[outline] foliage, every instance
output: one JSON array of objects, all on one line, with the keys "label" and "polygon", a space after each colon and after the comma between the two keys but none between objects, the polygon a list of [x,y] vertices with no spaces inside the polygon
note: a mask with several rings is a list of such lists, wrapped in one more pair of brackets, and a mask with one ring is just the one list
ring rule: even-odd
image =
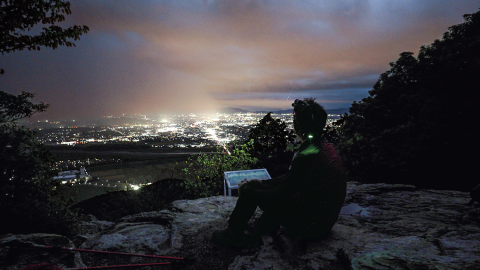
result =
[{"label": "foliage", "polygon": [[[0,215],[5,218],[1,226],[0,233],[54,232],[66,234],[73,233],[79,216],[67,207],[72,200],[68,200],[60,194],[59,182],[53,179],[51,167],[53,159],[50,153],[36,140],[34,132],[25,127],[18,124],[18,120],[31,116],[36,113],[45,111],[49,106],[43,103],[33,104],[30,100],[35,94],[24,92],[17,96],[0,91]],[[65,29],[54,24],[65,20],[64,14],[70,14],[70,3],[58,0],[35,0],[27,1],[1,0],[0,5],[0,50],[2,54],[26,49],[31,50],[39,50],[41,46],[56,48],[60,45],[70,47],[75,45],[66,38],[78,39],[81,34],[88,32],[88,27],[75,26]],[[29,35],[29,31],[36,32],[40,29],[31,29],[39,23],[47,25],[37,36]],[[0,69],[0,74],[4,73],[4,69]]]},{"label": "foliage", "polygon": [[[71,47],[76,45],[67,39],[78,40],[80,35],[88,32],[89,28],[86,26],[79,26],[75,25],[65,29],[55,24],[65,20],[65,15],[71,15],[70,2],[61,0],[30,0],[26,1],[10,0],[2,0],[0,3],[0,52],[3,54],[22,50],[26,49],[31,50],[40,50],[40,46],[48,47],[55,49],[59,46],[64,46]],[[32,35],[32,28],[41,23],[43,24],[42,31],[36,35]],[[0,74],[4,73],[4,69],[0,69]]]},{"label": "foliage", "polygon": [[351,177],[368,182],[395,182],[410,183],[421,187],[470,189],[476,180],[471,178],[478,159],[472,158],[480,150],[477,136],[478,122],[474,117],[478,112],[479,107],[478,74],[480,74],[480,12],[464,16],[464,23],[450,27],[441,40],[437,40],[429,46],[422,46],[416,59],[411,52],[401,53],[398,60],[390,64],[390,69],[381,75],[379,79],[369,92],[370,96],[352,104],[349,114],[344,117],[344,124],[340,131],[342,138],[337,146]]},{"label": "foliage", "polygon": [[17,121],[23,118],[29,117],[38,112],[43,112],[50,106],[42,102],[39,104],[34,104],[28,101],[33,98],[35,94],[24,92],[17,96],[6,93],[0,91],[0,124],[13,124]]},{"label": "foliage", "polygon": [[0,233],[11,232],[29,232],[40,231],[47,232],[70,231],[76,218],[76,214],[67,209],[67,205],[71,202],[59,194],[59,181],[54,181],[51,166],[54,160],[51,155],[35,137],[34,132],[16,123],[16,120],[29,116],[37,112],[45,110],[49,105],[42,104],[33,104],[28,99],[33,98],[33,94],[25,93],[15,96],[0,91],[0,215],[7,218],[2,224]]},{"label": "foliage", "polygon": [[257,162],[256,158],[252,157],[250,153],[253,145],[253,141],[250,141],[240,146],[233,146],[230,151],[225,148],[219,147],[218,146],[216,154],[200,154],[196,157],[192,157],[186,162],[188,166],[182,170],[189,179],[181,184],[189,195],[193,198],[205,197],[219,195],[221,191],[223,175],[225,171],[245,170]]},{"label": "foliage", "polygon": [[293,156],[293,143],[296,136],[293,131],[288,130],[286,124],[279,119],[273,119],[270,112],[263,117],[254,127],[250,129],[250,133],[248,139],[253,141],[252,155],[258,159],[253,168],[266,168],[268,171],[271,177],[276,177],[284,174],[288,171],[289,165]]},{"label": "foliage", "polygon": [[273,152],[277,150],[281,150],[282,151],[286,149],[288,144],[293,142],[295,139],[295,135],[293,131],[288,130],[286,124],[279,119],[274,120],[271,116],[271,112],[270,112],[262,118],[254,127],[250,129],[248,140],[253,140],[253,151],[254,155],[257,155],[263,153]]},{"label": "foliage", "polygon": [[335,126],[333,126],[327,125],[322,135],[323,137],[327,142],[332,144],[335,145],[340,141],[340,134],[338,128]]}]

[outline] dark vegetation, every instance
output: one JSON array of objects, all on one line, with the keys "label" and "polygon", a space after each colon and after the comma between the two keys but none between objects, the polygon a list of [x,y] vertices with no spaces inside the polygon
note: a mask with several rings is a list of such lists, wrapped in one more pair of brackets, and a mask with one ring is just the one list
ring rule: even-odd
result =
[{"label": "dark vegetation", "polygon": [[270,153],[281,150],[281,151],[286,150],[287,145],[295,140],[296,136],[293,131],[288,130],[286,124],[279,119],[273,119],[271,116],[271,112],[269,112],[253,127],[251,128],[249,133],[248,140],[253,140],[253,147],[251,152],[255,155],[266,153]]},{"label": "dark vegetation", "polygon": [[86,200],[90,199],[97,196],[109,193],[115,190],[117,191],[121,189],[115,189],[108,187],[103,187],[88,185],[77,185],[69,186],[63,185],[60,189],[61,195],[72,199],[72,204],[74,204]]},{"label": "dark vegetation", "polygon": [[[78,40],[81,35],[88,32],[89,28],[85,25],[81,26],[75,25],[67,28],[63,28],[57,25],[65,20],[65,15],[71,15],[70,3],[68,1],[54,0],[32,0],[26,1],[4,0],[0,8],[0,35],[2,38],[0,42],[0,52],[3,54],[27,49],[29,50],[40,50],[40,47],[45,47],[55,49],[59,46],[74,47],[76,46],[70,39]],[[40,24],[43,26],[39,33],[29,32],[34,26]],[[4,74],[4,70],[0,68],[0,74]]]},{"label": "dark vegetation", "polygon": [[181,185],[189,195],[196,198],[212,196],[220,194],[222,190],[224,173],[226,171],[233,171],[250,169],[249,168],[258,161],[250,153],[253,142],[249,141],[242,144],[233,143],[231,146],[226,145],[217,148],[217,152],[214,154],[201,154],[196,156],[192,156],[189,160],[185,162],[184,167],[180,169],[184,174],[186,181]]},{"label": "dark vegetation", "polygon": [[401,53],[398,60],[390,64],[391,68],[382,74],[370,92],[370,96],[352,104],[350,112],[343,117],[344,124],[340,131],[341,139],[337,146],[348,170],[350,179],[365,182],[407,183],[425,188],[452,189],[468,191],[478,183],[477,171],[478,165],[479,141],[478,137],[479,123],[476,117],[479,113],[480,35],[480,11],[473,14],[464,15],[465,23],[450,27],[441,40],[436,40],[430,45],[421,47],[417,57],[410,52]]},{"label": "dark vegetation", "polygon": [[[43,103],[34,104],[30,101],[34,94],[23,92],[17,96],[0,91],[0,214],[2,221],[0,228],[0,234],[7,233],[53,232],[69,234],[74,232],[78,216],[68,208],[69,200],[60,195],[58,181],[53,180],[50,167],[53,161],[51,154],[36,140],[35,135],[30,129],[18,124],[18,120],[46,110],[49,106]],[[19,1],[8,0],[2,2],[0,9],[0,50],[1,54],[24,50],[40,50],[40,45],[54,49],[60,46],[74,46],[70,39],[78,40],[80,35],[88,31],[88,26],[74,26],[64,29],[55,24],[65,21],[65,14],[71,14],[70,3],[62,1],[41,0],[25,1]],[[42,29],[34,36],[30,31],[36,24],[42,24]],[[5,74],[4,70],[0,68],[0,74]]]},{"label": "dark vegetation", "polygon": [[250,130],[248,139],[253,141],[253,147],[250,153],[258,160],[251,168],[266,168],[272,178],[285,174],[288,170],[290,162],[293,157],[294,142],[296,137],[293,131],[287,129],[287,127],[285,123],[278,119],[273,119],[271,116],[271,112],[269,112],[253,127]]},{"label": "dark vegetation", "polygon": [[76,219],[76,215],[67,208],[69,200],[60,195],[60,182],[53,180],[51,166],[54,160],[51,154],[36,140],[33,132],[27,128],[16,124],[17,120],[45,110],[48,106],[44,104],[32,104],[28,99],[33,97],[33,94],[25,93],[15,96],[0,91],[0,214],[6,222],[2,222],[0,232],[22,232],[43,231],[50,232],[71,230],[70,226]]}]

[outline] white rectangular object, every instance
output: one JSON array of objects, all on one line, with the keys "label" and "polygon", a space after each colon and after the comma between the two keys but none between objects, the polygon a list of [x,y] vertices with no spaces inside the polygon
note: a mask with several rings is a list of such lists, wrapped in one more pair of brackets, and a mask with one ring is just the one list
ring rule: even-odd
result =
[{"label": "white rectangular object", "polygon": [[231,189],[238,189],[238,184],[245,179],[248,180],[256,179],[261,180],[267,180],[271,178],[267,170],[265,168],[261,169],[246,170],[238,171],[228,171],[224,172],[224,195],[225,197],[228,189],[228,196],[231,196]]}]

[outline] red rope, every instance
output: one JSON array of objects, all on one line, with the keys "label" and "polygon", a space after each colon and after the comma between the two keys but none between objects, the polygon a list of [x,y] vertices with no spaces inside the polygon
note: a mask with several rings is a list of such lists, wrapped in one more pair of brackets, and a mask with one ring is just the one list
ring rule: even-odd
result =
[{"label": "red rope", "polygon": [[[42,245],[32,244],[32,246],[36,247],[45,248],[49,248],[53,249],[58,248],[63,250],[74,251],[84,252],[97,253],[111,254],[120,255],[132,256],[145,257],[155,258],[172,259],[183,260],[183,258],[166,256],[150,255],[138,254],[124,253],[120,252],[104,251],[94,250],[82,249],[72,248],[60,247],[46,246]],[[80,269],[84,269],[86,268],[82,268]]]}]

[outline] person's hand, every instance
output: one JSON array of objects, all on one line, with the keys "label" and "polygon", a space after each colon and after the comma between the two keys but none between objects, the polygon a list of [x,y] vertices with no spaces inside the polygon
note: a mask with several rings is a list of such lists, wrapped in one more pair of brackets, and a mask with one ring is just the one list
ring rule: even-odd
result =
[{"label": "person's hand", "polygon": [[256,182],[261,182],[261,180],[255,179],[247,180],[245,177],[245,179],[241,181],[238,185],[238,191],[240,196],[241,191],[240,193],[240,189],[242,185],[247,183],[249,182],[253,182],[258,181]]},{"label": "person's hand", "polygon": [[245,177],[245,179],[241,181],[238,185],[238,188],[242,187],[240,186],[242,185],[248,182],[248,181]]},{"label": "person's hand", "polygon": [[261,180],[255,179],[247,180],[245,177],[245,179],[241,181],[238,185],[238,188],[240,188],[240,186],[249,182],[253,182],[258,181],[256,182],[261,182]]}]

